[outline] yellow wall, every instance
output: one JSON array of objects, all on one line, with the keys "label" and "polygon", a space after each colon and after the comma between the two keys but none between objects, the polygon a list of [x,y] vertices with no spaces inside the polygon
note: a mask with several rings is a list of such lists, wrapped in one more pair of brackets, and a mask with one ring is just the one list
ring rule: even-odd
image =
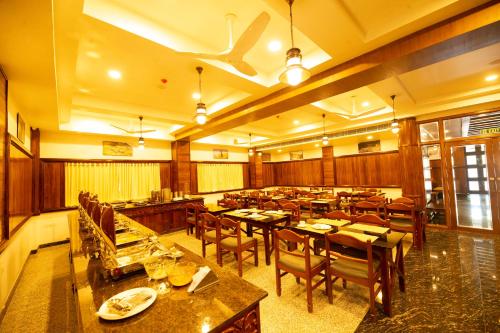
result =
[{"label": "yellow wall", "polygon": [[[138,149],[137,142],[138,138],[132,137],[124,137],[66,132],[54,132],[41,130],[40,153],[41,158],[95,159],[140,160],[171,160],[171,155],[170,142],[150,139],[145,139],[145,146],[144,150]],[[102,141],[115,141],[129,143],[133,148],[133,156],[104,156],[102,153]]]},{"label": "yellow wall", "polygon": [[[207,144],[195,143],[191,143],[190,149],[191,151],[191,161],[205,161],[226,162],[230,161],[235,162],[248,162],[248,150],[244,148],[231,147],[227,146],[222,146]],[[213,159],[213,149],[224,149],[228,150],[228,160]]]},{"label": "yellow wall", "polygon": [[30,124],[28,123],[26,118],[23,116],[23,112],[21,112],[16,103],[13,99],[11,93],[8,94],[8,107],[7,105],[8,111],[8,133],[17,138],[17,114],[20,113],[21,117],[25,123],[25,132],[24,145],[28,150],[32,150],[30,148],[31,141],[30,143],[31,137]]}]

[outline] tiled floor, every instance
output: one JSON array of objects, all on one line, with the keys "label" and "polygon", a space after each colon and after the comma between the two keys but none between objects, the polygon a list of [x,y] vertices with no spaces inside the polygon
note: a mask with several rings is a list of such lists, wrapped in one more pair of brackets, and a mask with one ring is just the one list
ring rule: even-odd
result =
[{"label": "tiled floor", "polygon": [[407,286],[405,294],[395,290],[393,305],[393,318],[388,318],[379,313],[374,317],[367,315],[356,332],[500,332],[500,236],[488,236],[446,231],[444,232],[429,232],[427,242],[423,251],[410,251],[405,258]]}]

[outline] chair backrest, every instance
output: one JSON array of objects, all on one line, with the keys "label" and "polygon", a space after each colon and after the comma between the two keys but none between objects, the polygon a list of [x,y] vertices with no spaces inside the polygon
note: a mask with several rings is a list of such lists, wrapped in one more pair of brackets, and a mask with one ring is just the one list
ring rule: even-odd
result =
[{"label": "chair backrest", "polygon": [[400,198],[391,199],[391,203],[399,203],[403,204],[410,205],[414,206],[416,201],[410,198],[404,197],[398,197]]},{"label": "chair backrest", "polygon": [[359,193],[358,192],[358,196],[361,198],[366,198],[370,197],[374,195],[374,193],[369,191],[363,191]]},{"label": "chair backrest", "polygon": [[341,192],[337,192],[337,196],[340,201],[349,201],[351,198],[351,193],[344,191],[339,191]]},{"label": "chair backrest", "polygon": [[185,210],[186,218],[189,217],[195,217],[196,215],[196,210],[197,208],[195,204],[193,203],[187,203],[185,206]]},{"label": "chair backrest", "polygon": [[355,204],[354,207],[355,214],[356,214],[363,213],[361,214],[371,213],[380,214],[381,210],[381,204],[378,202],[360,201]]},{"label": "chair backrest", "polygon": [[312,205],[311,201],[307,200],[300,200],[299,199],[298,204],[302,209],[308,209],[308,210],[312,209]]},{"label": "chair backrest", "polygon": [[324,193],[326,194],[322,194],[320,197],[324,199],[335,199],[337,198],[334,194],[330,193]]},{"label": "chair backrest", "polygon": [[201,230],[201,231],[202,236],[204,232],[208,230],[216,230],[217,226],[218,223],[220,219],[217,217],[207,212],[208,213],[203,213],[200,215],[201,221],[201,226],[200,224]]},{"label": "chair backrest", "polygon": [[[284,229],[280,230],[276,229],[274,231],[274,247],[276,263],[277,265],[282,254],[285,254],[301,258],[304,258],[305,266],[306,270],[310,269],[310,253],[309,236],[307,235],[302,236],[288,229]],[[298,244],[302,244],[304,248],[303,252],[299,251],[289,251],[288,248],[290,247],[280,248],[280,241],[288,245],[292,243],[296,244],[291,248],[298,248]]]},{"label": "chair backrest", "polygon": [[285,211],[290,211],[292,215],[291,216],[291,221],[294,221],[299,222],[300,220],[300,208],[299,206],[294,204],[295,203],[287,203],[283,205],[281,205],[281,209]]},{"label": "chair backrest", "polygon": [[385,197],[381,196],[375,196],[377,195],[369,197],[365,200],[369,202],[374,202],[383,203],[387,202],[387,199]]},{"label": "chair backrest", "polygon": [[272,201],[268,201],[263,203],[263,209],[266,210],[276,210],[278,206],[278,204]]},{"label": "chair backrest", "polygon": [[92,213],[94,209],[98,203],[98,201],[94,200],[90,200],[87,205],[86,210],[87,213],[89,217],[92,217]]},{"label": "chair backrest", "polygon": [[390,220],[391,218],[406,219],[414,221],[415,219],[415,206],[408,205],[401,203],[393,203],[385,205],[385,218]]},{"label": "chair backrest", "polygon": [[116,245],[116,236],[114,218],[114,212],[112,207],[106,206],[105,205],[102,210],[100,223],[102,231],[106,234],[111,241],[112,243]]},{"label": "chair backrest", "polygon": [[100,226],[101,220],[102,211],[103,207],[98,201],[97,204],[98,205],[95,205],[91,213],[91,217],[95,224],[99,226]]},{"label": "chair backrest", "polygon": [[342,211],[334,211],[332,212],[328,212],[323,214],[323,218],[338,220],[345,220],[350,222],[352,221],[352,217],[344,212]]},{"label": "chair backrest", "polygon": [[278,205],[281,207],[286,204],[291,204],[289,203],[293,204],[293,202],[287,199],[282,199],[278,200]]},{"label": "chair backrest", "polygon": [[226,200],[225,205],[226,207],[231,208],[237,209],[238,207],[238,202],[235,200]]},{"label": "chair backrest", "polygon": [[389,221],[390,220],[384,219],[375,214],[364,214],[362,215],[358,215],[352,216],[352,223],[359,223],[373,225],[379,226],[388,227],[390,226]]},{"label": "chair backrest", "polygon": [[318,196],[315,194],[308,192],[304,195],[309,198],[315,198],[315,200]]},{"label": "chair backrest", "polygon": [[238,249],[241,245],[241,223],[228,218],[221,218],[218,223],[216,228],[217,232],[217,241],[219,242],[225,238],[236,238]]},{"label": "chair backrest", "polygon": [[[331,262],[331,258],[335,256],[336,260],[341,259],[352,262],[366,264],[368,269],[368,279],[372,279],[374,274],[373,261],[373,253],[371,241],[363,242],[349,235],[333,233],[326,233],[325,236],[326,254],[328,262]],[[359,256],[359,251],[366,252],[366,259]],[[356,257],[352,254],[353,252],[349,251],[350,247],[356,249]]]}]

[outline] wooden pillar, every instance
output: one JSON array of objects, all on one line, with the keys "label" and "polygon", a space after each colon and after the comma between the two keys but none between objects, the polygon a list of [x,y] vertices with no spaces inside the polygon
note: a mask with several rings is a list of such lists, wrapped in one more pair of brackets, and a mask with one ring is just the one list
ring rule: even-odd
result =
[{"label": "wooden pillar", "polygon": [[33,162],[32,166],[33,176],[33,197],[32,204],[33,202],[32,211],[33,215],[40,215],[40,204],[41,200],[40,195],[40,130],[31,128],[31,152],[33,156]]},{"label": "wooden pillar", "polygon": [[191,170],[190,155],[190,142],[188,141],[179,140],[171,143],[172,159],[172,172],[171,183],[172,191],[181,191],[185,193],[189,193],[190,189]]},{"label": "wooden pillar", "polygon": [[250,180],[250,187],[255,189],[264,187],[263,186],[263,168],[262,157],[259,153],[255,153],[251,156],[249,156],[249,160]]},{"label": "wooden pillar", "polygon": [[333,150],[333,146],[329,146],[325,147],[322,147],[322,161],[323,181],[323,185],[326,186],[334,186],[334,176],[335,174],[334,165]]},{"label": "wooden pillar", "polygon": [[399,137],[399,151],[401,166],[401,173],[402,195],[408,197],[415,199],[418,207],[420,208],[425,207],[425,196],[423,171],[422,154],[418,142],[418,125],[415,118],[408,118],[399,121],[400,128]]}]

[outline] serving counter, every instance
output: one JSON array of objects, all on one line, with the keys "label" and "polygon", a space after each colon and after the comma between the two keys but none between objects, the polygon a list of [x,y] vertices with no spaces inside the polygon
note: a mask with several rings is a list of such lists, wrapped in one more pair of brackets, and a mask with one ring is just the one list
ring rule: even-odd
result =
[{"label": "serving counter", "polygon": [[[172,287],[168,294],[159,296],[148,309],[132,317],[116,321],[107,321],[99,318],[96,313],[103,302],[112,296],[126,290],[138,287],[148,287],[151,283],[143,270],[115,281],[104,278],[101,260],[93,258],[88,254],[92,253],[92,243],[81,229],[76,212],[69,215],[70,245],[70,263],[75,301],[77,310],[79,331],[86,332],[260,332],[259,302],[267,296],[267,292],[255,286],[213,263],[176,244],[177,248],[184,252],[184,256],[178,262],[189,261],[201,266],[209,266],[219,279],[218,283],[193,294],[187,293],[187,286],[178,288]],[[163,244],[169,248],[173,244]]]},{"label": "serving counter", "polygon": [[186,228],[185,209],[187,203],[198,203],[203,204],[203,197],[192,197],[194,198],[176,201],[172,201],[155,203],[148,203],[140,205],[130,204],[122,208],[115,208],[115,210],[129,217],[160,234],[163,234],[184,229]]}]

